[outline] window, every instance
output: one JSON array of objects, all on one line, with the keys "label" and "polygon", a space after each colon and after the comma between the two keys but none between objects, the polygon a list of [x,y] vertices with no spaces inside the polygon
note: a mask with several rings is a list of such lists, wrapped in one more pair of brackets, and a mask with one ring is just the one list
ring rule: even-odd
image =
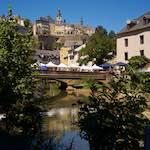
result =
[{"label": "window", "polygon": [[70,60],[74,59],[74,56],[72,54],[70,57]]},{"label": "window", "polygon": [[144,17],[143,20],[144,24],[149,24],[150,22],[150,18],[148,18]]},{"label": "window", "polygon": [[128,47],[128,39],[125,39],[125,47]]},{"label": "window", "polygon": [[128,52],[123,53],[125,54],[125,60],[128,60]]},{"label": "window", "polygon": [[144,36],[142,34],[140,37],[140,44],[144,44]]},{"label": "window", "polygon": [[144,50],[140,50],[140,55],[143,56],[144,56]]}]

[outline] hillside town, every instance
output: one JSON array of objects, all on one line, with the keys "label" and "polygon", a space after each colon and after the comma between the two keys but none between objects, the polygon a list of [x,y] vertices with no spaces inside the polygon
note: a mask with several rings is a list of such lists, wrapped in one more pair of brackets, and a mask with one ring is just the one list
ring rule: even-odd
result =
[{"label": "hillside town", "polygon": [[[62,8],[57,10],[54,6],[45,7],[49,2],[37,2],[33,0],[30,3],[25,1],[14,3],[15,9],[9,6],[7,15],[0,15],[0,149],[5,150],[143,150],[150,150],[150,52],[149,48],[150,38],[150,11],[140,14],[134,18],[129,11],[123,12],[122,2],[118,8],[109,2],[101,2],[94,0],[92,2],[84,3],[84,9],[79,7],[83,2],[76,0],[79,3],[69,4],[75,6],[74,8],[66,6],[66,3],[62,3]],[[17,9],[24,4],[28,4],[28,8],[33,9],[31,12],[27,11],[24,6],[23,12],[27,12],[29,18],[22,15],[16,15]],[[94,23],[86,24],[86,19],[92,20],[96,16],[100,25],[95,26]],[[113,7],[117,13],[117,16],[111,11],[106,13],[103,9],[109,10],[101,4]],[[49,15],[47,12],[50,12],[48,7],[56,11],[55,15]],[[73,14],[78,16],[79,18],[77,22],[73,24]],[[68,21],[63,17],[67,14],[71,18],[72,22]],[[121,29],[113,29],[114,25],[120,24]],[[36,16],[36,20],[33,11],[43,16]],[[79,17],[82,13],[87,16],[84,21],[84,17]],[[103,27],[107,21],[106,27],[112,27],[112,29]],[[130,19],[125,19],[125,13]],[[122,13],[118,13],[122,7]],[[63,7],[67,13],[63,12]],[[123,19],[119,20],[120,15]],[[115,21],[113,16],[117,17]],[[127,6],[126,10],[130,9]],[[134,9],[138,8],[134,6]],[[42,14],[48,14],[47,16]]]},{"label": "hillside town", "polygon": [[[83,18],[81,16],[79,23],[75,24],[71,24],[66,22],[66,21],[63,17],[60,9],[58,9],[56,14],[56,18],[54,19],[50,16],[43,17],[39,17],[34,23],[28,19],[24,19],[19,16],[13,16],[17,21],[19,29],[21,33],[26,33],[26,22],[32,26],[33,34],[36,41],[36,53],[34,59],[38,62],[45,63],[51,62],[57,65],[62,64],[69,66],[73,65],[78,66],[80,65],[78,61],[79,57],[79,51],[83,48],[85,48],[89,38],[96,32],[94,28],[84,24]],[[130,58],[134,56],[145,56],[150,59],[150,53],[148,48],[149,38],[149,32],[150,12],[148,12],[135,19],[126,21],[126,26],[120,31],[118,31],[116,41],[116,55],[114,55],[113,59],[107,62],[113,64],[120,62],[127,63]],[[87,63],[91,66],[93,65],[94,61]],[[5,16],[1,16],[1,19],[5,18]],[[86,57],[85,55],[80,57]]]},{"label": "hillside town", "polygon": [[[85,44],[88,40],[91,35],[95,32],[93,28],[87,25],[84,25],[84,22],[82,16],[79,20],[79,23],[75,24],[71,24],[66,22],[66,21],[63,17],[60,9],[58,9],[56,14],[56,18],[54,19],[49,16],[44,17],[40,17],[34,22],[33,22],[28,19],[24,19],[20,17],[22,16],[14,16],[15,20],[16,19],[20,29],[21,33],[24,33],[25,31],[26,22],[30,24],[32,26],[33,34],[37,44],[36,49],[35,59],[38,61],[43,62],[48,62],[50,61],[56,64],[60,64],[60,62],[65,64],[68,65],[70,58],[71,57],[68,57],[70,51],[74,50],[79,47]],[[5,16],[0,17],[4,19]]]}]

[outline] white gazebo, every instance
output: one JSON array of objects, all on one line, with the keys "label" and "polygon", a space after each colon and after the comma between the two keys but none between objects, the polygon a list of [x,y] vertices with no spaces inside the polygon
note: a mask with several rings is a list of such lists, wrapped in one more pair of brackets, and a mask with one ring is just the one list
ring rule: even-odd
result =
[{"label": "white gazebo", "polygon": [[83,72],[87,72],[92,71],[92,68],[88,66],[82,65],[80,68],[81,73],[83,70]]},{"label": "white gazebo", "polygon": [[45,65],[48,67],[57,67],[57,65],[51,62],[50,62]]},{"label": "white gazebo", "polygon": [[62,63],[57,66],[57,71],[67,71],[68,70],[68,66]]},{"label": "white gazebo", "polygon": [[56,71],[57,67],[58,66],[50,61],[48,64],[45,65],[50,69],[48,70],[55,71]]},{"label": "white gazebo", "polygon": [[70,71],[80,71],[80,66],[73,64],[72,63],[69,67]]},{"label": "white gazebo", "polygon": [[92,71],[104,70],[103,69],[103,68],[98,66],[95,64],[92,66]]}]

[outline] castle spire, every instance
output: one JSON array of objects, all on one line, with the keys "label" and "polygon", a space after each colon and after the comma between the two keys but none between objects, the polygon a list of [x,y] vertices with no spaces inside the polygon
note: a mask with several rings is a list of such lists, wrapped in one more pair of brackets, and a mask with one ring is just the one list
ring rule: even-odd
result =
[{"label": "castle spire", "polygon": [[80,20],[80,25],[83,25],[85,23],[83,21],[83,17],[81,17]]},{"label": "castle spire", "polygon": [[62,17],[61,10],[59,9],[57,10],[56,19],[56,23],[62,23]]}]

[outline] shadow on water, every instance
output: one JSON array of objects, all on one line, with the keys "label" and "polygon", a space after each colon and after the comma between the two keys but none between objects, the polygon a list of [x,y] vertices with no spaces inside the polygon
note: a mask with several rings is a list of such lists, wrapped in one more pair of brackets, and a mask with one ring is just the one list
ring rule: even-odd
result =
[{"label": "shadow on water", "polygon": [[[81,139],[79,133],[78,127],[76,126],[78,107],[77,109],[76,105],[71,105],[79,100],[85,99],[85,95],[87,95],[88,94],[82,95],[85,92],[81,91],[80,90],[79,96],[73,95],[69,95],[64,91],[58,91],[56,87],[56,92],[57,94],[49,98],[43,100],[42,99],[40,103],[37,103],[41,106],[46,106],[44,110],[48,111],[44,113],[38,112],[41,110],[35,109],[37,111],[31,111],[34,109],[30,106],[25,109],[20,109],[20,106],[16,108],[13,109],[14,113],[10,113],[10,126],[15,123],[11,122],[12,117],[16,122],[14,126],[12,126],[13,130],[13,132],[9,132],[5,129],[6,130],[2,130],[4,126],[0,126],[1,127],[2,127],[0,131],[0,149],[5,150],[68,150],[89,150],[89,146],[87,142],[87,141]],[[21,117],[20,116],[24,118],[20,121],[16,120]],[[40,119],[36,119],[36,116],[42,118]],[[24,110],[28,109],[29,113]],[[40,116],[36,115],[40,113]],[[23,131],[25,130],[25,134],[23,134],[24,132]],[[0,121],[1,124],[3,122],[1,121]],[[20,112],[15,112],[18,111]]]},{"label": "shadow on water", "polygon": [[0,149],[3,150],[25,150],[29,149],[29,145],[28,147],[27,144],[22,137],[13,135],[11,135],[7,132],[2,130],[0,130]]},{"label": "shadow on water", "polygon": [[[30,128],[26,129],[30,134],[23,135],[21,134],[11,134],[5,131],[1,131],[0,134],[0,149],[9,150],[67,150],[88,150],[89,148],[87,141],[81,139],[79,133],[78,127],[76,125],[78,108],[54,108],[49,111],[45,113],[43,113],[42,118],[42,126],[41,126],[33,132],[30,131],[31,127],[27,126]],[[26,123],[24,121],[24,127]]]}]

